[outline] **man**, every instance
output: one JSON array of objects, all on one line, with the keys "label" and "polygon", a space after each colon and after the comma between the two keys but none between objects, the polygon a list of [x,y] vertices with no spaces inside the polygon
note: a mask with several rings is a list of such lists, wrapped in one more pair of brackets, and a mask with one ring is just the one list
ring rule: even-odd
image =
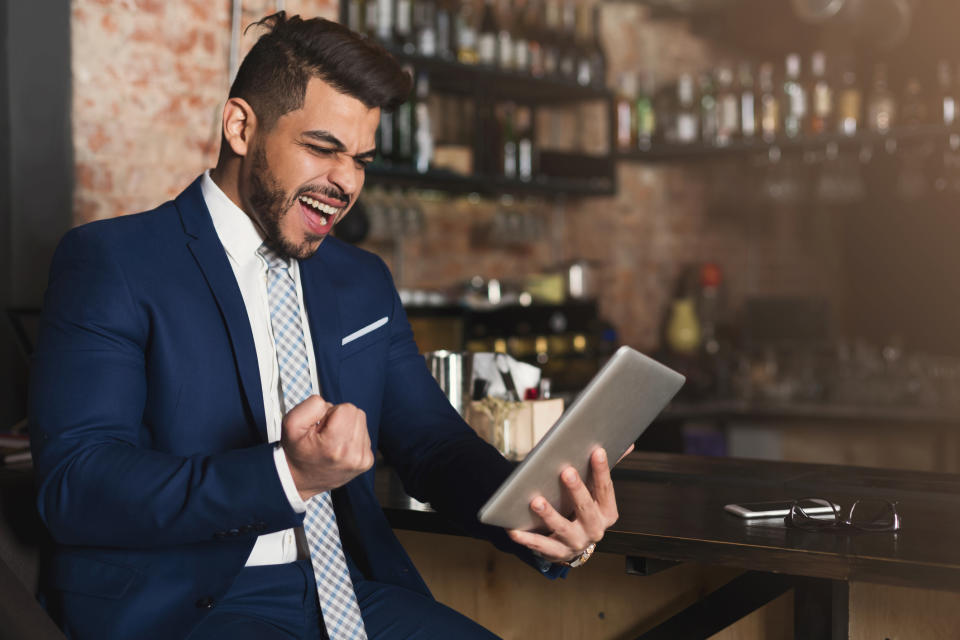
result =
[{"label": "man", "polygon": [[81,638],[490,638],[488,631],[434,601],[390,529],[373,493],[373,451],[378,447],[400,475],[408,492],[554,578],[566,571],[563,563],[583,557],[617,516],[604,452],[594,452],[590,490],[571,468],[562,475],[578,508],[573,521],[560,516],[540,497],[530,505],[545,521],[545,534],[502,530],[478,524],[475,513],[511,470],[507,462],[461,421],[430,376],[417,349],[389,273],[379,258],[326,236],[358,199],[382,109],[392,109],[408,95],[411,80],[383,50],[330,21],[288,18],[281,12],[262,21],[269,28],[242,63],[223,113],[219,163],[174,200],[150,212],[78,227],[64,237],[53,260],[31,390],[31,434],[39,485],[38,509],[56,541],[47,604],[69,636]]}]

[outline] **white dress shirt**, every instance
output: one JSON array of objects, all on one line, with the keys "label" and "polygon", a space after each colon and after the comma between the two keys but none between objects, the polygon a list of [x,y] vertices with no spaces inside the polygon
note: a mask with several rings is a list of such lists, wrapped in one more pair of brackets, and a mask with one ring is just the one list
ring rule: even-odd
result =
[{"label": "white dress shirt", "polygon": [[[269,442],[280,442],[282,414],[280,401],[281,387],[267,293],[267,263],[256,251],[264,241],[252,220],[212,181],[209,170],[203,176],[201,185],[203,197],[212,218],[215,229],[226,252],[241,292],[253,335],[259,367],[268,438]],[[250,566],[287,563],[306,556],[301,528],[270,533],[259,536],[246,563]],[[291,270],[299,301],[301,324],[308,360],[313,393],[318,393],[319,388],[315,358],[310,331],[304,307],[298,260],[292,260]],[[292,507],[298,512],[306,512],[306,506],[297,491],[283,449],[277,444],[273,453],[279,478]]]}]

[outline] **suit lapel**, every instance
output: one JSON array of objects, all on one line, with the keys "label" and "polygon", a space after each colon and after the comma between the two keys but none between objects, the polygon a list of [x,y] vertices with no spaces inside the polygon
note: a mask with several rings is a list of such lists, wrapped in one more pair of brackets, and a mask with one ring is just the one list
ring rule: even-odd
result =
[{"label": "suit lapel", "polygon": [[306,260],[300,261],[300,274],[305,306],[313,344],[322,394],[327,401],[336,404],[342,401],[339,387],[340,341],[342,336],[336,290],[332,282],[330,264],[325,264],[323,257],[325,247],[322,243],[320,248],[314,256]]},{"label": "suit lapel", "polygon": [[267,441],[266,423],[256,350],[243,298],[227,256],[216,232],[202,196],[199,178],[176,199],[175,204],[180,212],[186,233],[192,237],[187,244],[204,276],[221,312],[228,332],[248,409],[262,440]]}]

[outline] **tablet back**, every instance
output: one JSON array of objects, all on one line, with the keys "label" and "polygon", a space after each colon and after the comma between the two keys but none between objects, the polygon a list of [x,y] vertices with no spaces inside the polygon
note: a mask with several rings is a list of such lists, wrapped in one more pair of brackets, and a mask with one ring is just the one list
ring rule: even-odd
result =
[{"label": "tablet back", "polygon": [[542,526],[542,522],[529,508],[530,501],[537,495],[543,495],[561,514],[568,515],[572,512],[559,476],[567,465],[573,466],[584,479],[588,478],[590,453],[598,446],[604,447],[610,460],[615,461],[636,440],[683,385],[685,378],[680,374],[631,348],[625,346],[620,348],[592,380],[561,417],[481,509],[477,515],[482,522],[503,527],[529,530]]}]

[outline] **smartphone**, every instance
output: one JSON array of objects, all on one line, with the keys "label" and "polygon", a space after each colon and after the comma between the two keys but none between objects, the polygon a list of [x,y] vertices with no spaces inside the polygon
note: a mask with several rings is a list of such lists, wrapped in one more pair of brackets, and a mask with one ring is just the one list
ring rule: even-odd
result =
[{"label": "smartphone", "polygon": [[[791,500],[745,503],[734,503],[725,505],[724,509],[728,512],[739,517],[746,519],[781,517],[787,516],[795,501]],[[830,515],[834,513],[834,506],[839,512],[839,506],[834,503],[832,508],[826,500],[812,500],[808,499],[800,501],[800,505],[808,515]]]}]

